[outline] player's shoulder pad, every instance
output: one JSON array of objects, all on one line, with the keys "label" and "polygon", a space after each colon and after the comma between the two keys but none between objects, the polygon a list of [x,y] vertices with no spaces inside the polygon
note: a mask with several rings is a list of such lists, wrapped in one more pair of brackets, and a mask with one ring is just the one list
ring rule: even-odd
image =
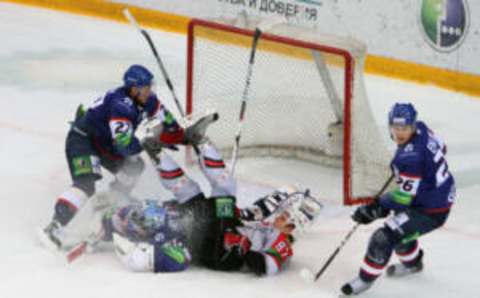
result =
[{"label": "player's shoulder pad", "polygon": [[395,157],[393,163],[396,167],[402,169],[409,168],[412,166],[416,167],[421,161],[422,157],[422,146],[415,142],[410,142],[403,147],[398,149]]},{"label": "player's shoulder pad", "polygon": [[419,145],[425,145],[428,140],[429,132],[430,131],[427,125],[422,121],[418,121],[416,126],[416,130],[415,137],[413,141],[414,142]]},{"label": "player's shoulder pad", "polygon": [[400,159],[407,159],[407,160],[411,159],[415,159],[419,157],[420,156],[421,146],[418,142],[412,141],[397,150],[397,158]]},{"label": "player's shoulder pad", "polygon": [[145,105],[145,110],[148,114],[149,117],[156,115],[161,108],[162,106],[162,104],[156,95],[157,94],[152,93],[148,99]]},{"label": "player's shoulder pad", "polygon": [[118,96],[120,97],[117,97],[112,100],[111,109],[112,117],[125,117],[129,119],[130,120],[134,120],[135,116],[135,105],[132,99],[131,99],[127,96],[122,96],[124,97]]}]

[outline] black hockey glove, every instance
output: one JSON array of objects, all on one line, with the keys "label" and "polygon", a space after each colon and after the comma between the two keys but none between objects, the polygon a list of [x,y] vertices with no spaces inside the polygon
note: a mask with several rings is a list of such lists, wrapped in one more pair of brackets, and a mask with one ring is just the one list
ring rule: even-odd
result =
[{"label": "black hockey glove", "polygon": [[262,275],[266,274],[266,268],[267,268],[266,264],[265,255],[259,252],[253,251],[249,251],[245,256],[245,260],[248,268],[258,276],[262,276]]},{"label": "black hockey glove", "polygon": [[227,253],[233,253],[238,255],[239,256],[244,256],[250,249],[251,243],[249,239],[245,236],[233,231],[229,229],[224,234],[224,248]]},{"label": "black hockey glove", "polygon": [[184,142],[185,144],[190,145],[197,146],[207,141],[205,136],[208,126],[218,120],[219,117],[217,113],[213,113],[199,119],[199,120],[192,125],[185,129]]},{"label": "black hockey glove", "polygon": [[385,217],[389,214],[389,210],[386,209],[381,206],[378,202],[375,202],[368,205],[361,206],[357,208],[352,216],[352,219],[356,222],[362,224],[368,224],[379,218],[381,218]]}]

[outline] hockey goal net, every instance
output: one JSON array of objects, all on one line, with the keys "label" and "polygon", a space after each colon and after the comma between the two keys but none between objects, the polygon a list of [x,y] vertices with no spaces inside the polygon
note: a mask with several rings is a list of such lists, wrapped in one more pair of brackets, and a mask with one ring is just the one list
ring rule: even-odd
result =
[{"label": "hockey goal net", "polygon": [[[363,81],[363,66],[366,49],[364,45],[354,40],[322,35],[317,32],[277,23],[266,29],[259,40],[252,75],[249,96],[240,146],[240,156],[271,156],[304,159],[325,166],[341,167],[343,177],[343,202],[347,205],[364,202],[372,197],[381,187],[388,176],[389,155],[371,112]],[[209,128],[208,134],[215,144],[226,152],[231,152],[238,125],[238,117],[244,88],[254,29],[260,22],[241,18],[234,20],[222,20],[208,21],[195,19],[190,22],[188,36],[187,97],[186,108],[188,114],[217,110],[221,116],[219,122]]]}]

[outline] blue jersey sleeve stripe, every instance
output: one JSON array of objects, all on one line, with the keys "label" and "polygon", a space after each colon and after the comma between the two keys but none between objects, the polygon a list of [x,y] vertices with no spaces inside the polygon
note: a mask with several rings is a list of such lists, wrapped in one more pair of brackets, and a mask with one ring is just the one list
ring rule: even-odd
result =
[{"label": "blue jersey sleeve stripe", "polygon": [[422,177],[422,176],[418,174],[404,173],[400,173],[399,175],[403,177],[405,177],[415,179],[421,179]]},{"label": "blue jersey sleeve stripe", "polygon": [[109,122],[117,121],[120,122],[131,122],[131,120],[125,117],[114,117],[110,118]]}]

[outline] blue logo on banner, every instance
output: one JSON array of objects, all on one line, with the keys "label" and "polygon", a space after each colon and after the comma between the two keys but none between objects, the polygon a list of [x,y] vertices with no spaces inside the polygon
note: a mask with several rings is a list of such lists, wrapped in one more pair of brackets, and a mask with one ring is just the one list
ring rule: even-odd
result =
[{"label": "blue logo on banner", "polygon": [[466,0],[423,0],[422,3],[420,21],[426,41],[435,49],[444,52],[449,52],[454,50],[460,46],[466,36],[468,29],[470,16]]}]

